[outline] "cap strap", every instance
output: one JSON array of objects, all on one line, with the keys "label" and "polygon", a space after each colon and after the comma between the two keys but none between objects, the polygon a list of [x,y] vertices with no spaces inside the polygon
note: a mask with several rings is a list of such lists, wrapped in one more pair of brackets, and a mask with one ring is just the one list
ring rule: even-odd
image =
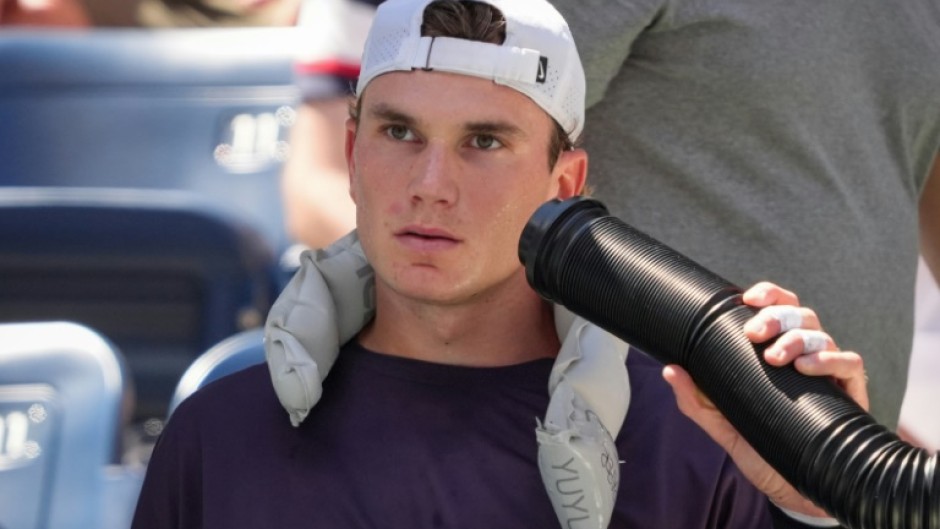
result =
[{"label": "cap strap", "polygon": [[447,37],[422,37],[412,62],[412,67],[427,70],[438,70],[493,79],[499,82],[509,81],[535,84],[539,78],[540,53],[536,50]]}]

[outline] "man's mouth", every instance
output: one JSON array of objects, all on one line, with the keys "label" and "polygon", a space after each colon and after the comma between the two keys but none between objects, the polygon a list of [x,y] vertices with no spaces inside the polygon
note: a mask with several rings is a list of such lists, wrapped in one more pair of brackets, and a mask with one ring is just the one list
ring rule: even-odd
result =
[{"label": "man's mouth", "polygon": [[434,228],[414,227],[408,227],[396,233],[396,238],[404,245],[412,250],[425,252],[430,251],[438,251],[450,249],[462,242],[452,234],[444,230]]}]

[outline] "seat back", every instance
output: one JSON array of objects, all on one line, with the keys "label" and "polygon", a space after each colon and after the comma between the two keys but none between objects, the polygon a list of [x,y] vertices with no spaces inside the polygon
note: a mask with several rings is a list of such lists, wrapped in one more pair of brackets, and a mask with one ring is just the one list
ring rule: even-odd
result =
[{"label": "seat back", "polygon": [[7,529],[82,529],[107,527],[104,509],[109,488],[106,482],[107,469],[115,463],[122,420],[122,407],[127,396],[120,353],[99,334],[86,327],[71,323],[52,322],[46,323],[0,324],[0,527]]},{"label": "seat back", "polygon": [[185,372],[177,385],[170,403],[169,414],[186,398],[209,383],[225,376],[265,361],[263,342],[264,329],[255,329],[237,334],[226,339],[217,344],[198,357]]},{"label": "seat back", "polygon": [[64,320],[80,322],[101,332],[119,346],[127,359],[137,392],[137,419],[163,418],[173,388],[186,368],[203,351],[224,338],[242,330],[260,326],[275,295],[277,262],[268,241],[250,226],[192,193],[162,190],[110,190],[0,187],[0,278],[0,322]]},{"label": "seat back", "polygon": [[287,136],[299,95],[293,83],[294,28],[214,28],[153,30],[100,28],[80,31],[3,30],[0,39],[0,185],[117,188],[174,189],[190,191],[239,216],[280,247],[286,243],[278,177],[283,159],[289,154]]}]

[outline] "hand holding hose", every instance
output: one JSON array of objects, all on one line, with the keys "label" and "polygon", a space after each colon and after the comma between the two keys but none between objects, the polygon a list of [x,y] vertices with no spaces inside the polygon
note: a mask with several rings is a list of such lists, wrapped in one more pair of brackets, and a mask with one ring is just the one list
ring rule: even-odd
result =
[{"label": "hand holding hose", "polygon": [[[752,287],[743,294],[743,301],[750,306],[763,309],[744,324],[744,333],[755,345],[780,337],[763,351],[764,358],[771,366],[782,367],[791,363],[800,373],[810,376],[828,376],[834,380],[864,409],[868,410],[868,398],[864,368],[861,356],[853,352],[840,351],[830,336],[822,331],[818,317],[810,308],[800,307],[796,294],[771,283],[763,282]],[[663,370],[664,379],[673,387],[680,410],[695,422],[726,450],[745,476],[777,505],[783,508],[815,517],[829,517],[827,513],[802,496],[752,448],[717,408],[697,387],[687,372],[676,364],[669,364]]]},{"label": "hand holding hose", "polygon": [[[940,456],[906,443],[865,411],[864,378],[860,361],[816,345],[810,348],[820,352],[814,359],[792,361],[800,345],[784,332],[780,343],[790,355],[768,361],[763,352],[771,343],[756,344],[743,330],[746,323],[754,319],[757,305],[774,302],[751,293],[748,300],[737,286],[613,216],[596,199],[580,198],[545,203],[533,214],[520,239],[519,254],[531,286],[544,298],[560,304],[667,365],[680,364],[694,379],[698,387],[741,435],[718,435],[735,453],[743,439],[803,495],[833,514],[843,526],[856,529],[940,529]],[[751,478],[777,498],[781,489],[761,475]],[[789,328],[797,318],[780,315],[780,308],[764,308],[779,315]],[[805,330],[797,342],[819,342]],[[802,373],[809,368],[815,377]]]}]

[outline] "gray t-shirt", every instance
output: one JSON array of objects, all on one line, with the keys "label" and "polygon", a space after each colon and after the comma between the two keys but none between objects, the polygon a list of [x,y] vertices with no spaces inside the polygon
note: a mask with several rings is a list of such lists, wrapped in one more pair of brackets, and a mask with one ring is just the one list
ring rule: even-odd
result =
[{"label": "gray t-shirt", "polygon": [[797,0],[554,0],[572,27],[587,72],[589,111],[584,145],[591,156],[590,183],[614,214],[743,287],[765,278],[797,292],[803,303],[816,308],[824,325],[842,348],[862,352],[871,381],[872,412],[887,426],[895,425],[904,391],[913,332],[913,298],[918,242],[918,197],[940,145],[940,4],[935,0],[829,0],[824,2]]}]

